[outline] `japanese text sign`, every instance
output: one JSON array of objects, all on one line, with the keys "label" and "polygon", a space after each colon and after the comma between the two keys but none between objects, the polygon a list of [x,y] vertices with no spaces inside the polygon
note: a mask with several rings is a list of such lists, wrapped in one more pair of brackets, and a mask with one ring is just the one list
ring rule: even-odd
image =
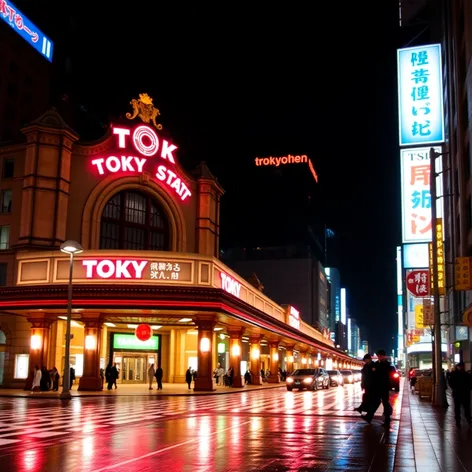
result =
[{"label": "japanese text sign", "polygon": [[49,61],[52,62],[53,54],[53,42],[48,38],[26,17],[9,1],[5,0],[0,0],[0,17],[20,36]]},{"label": "japanese text sign", "polygon": [[[441,218],[436,219],[437,254],[437,266],[436,270],[438,282],[439,295],[445,295],[445,258],[443,242],[443,222]],[[434,282],[433,259],[433,247],[432,243],[429,244],[430,260],[430,270],[431,288],[433,294],[434,292]]]},{"label": "japanese text sign", "polygon": [[415,308],[415,324],[417,329],[421,329],[424,328],[423,311],[423,306],[421,305],[417,305]]},{"label": "japanese text sign", "polygon": [[472,290],[472,257],[457,257],[455,261],[455,289],[459,291],[463,291]]},{"label": "japanese text sign", "polygon": [[426,326],[434,324],[433,307],[432,303],[430,298],[425,298],[423,301],[423,325],[427,325]]},{"label": "japanese text sign", "polygon": [[441,49],[440,44],[434,44],[417,47],[401,49],[397,50],[399,119],[400,146],[405,146],[442,143],[444,139],[443,93],[442,78]]},{"label": "japanese text sign", "polygon": [[[409,243],[430,242],[432,239],[432,224],[430,184],[430,148],[413,148],[401,150],[401,187],[402,209],[402,223],[403,243]],[[442,167],[442,163],[441,159],[437,159],[436,171],[439,175],[436,179],[436,185],[437,195],[442,195],[442,179],[441,175]],[[443,211],[443,199],[438,199],[436,205],[437,217],[442,219]],[[436,146],[435,151],[441,154],[441,148]]]},{"label": "japanese text sign", "polygon": [[407,272],[406,277],[406,285],[408,290],[413,296],[418,297],[424,297],[429,296],[430,292],[429,289],[430,285],[429,276],[429,270],[412,270]]}]

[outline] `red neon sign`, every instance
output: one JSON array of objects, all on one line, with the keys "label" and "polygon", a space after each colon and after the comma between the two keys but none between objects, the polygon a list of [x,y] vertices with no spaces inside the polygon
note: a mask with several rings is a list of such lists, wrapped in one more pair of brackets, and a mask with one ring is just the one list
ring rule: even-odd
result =
[{"label": "red neon sign", "polygon": [[[176,162],[173,153],[178,147],[164,139],[160,140],[159,136],[151,127],[144,125],[140,125],[132,131],[130,129],[121,127],[113,127],[113,133],[117,138],[117,149],[122,150],[129,148],[129,142],[132,142],[134,149],[141,157],[128,154],[114,153],[118,155],[113,155],[93,159],[91,163],[96,169],[99,175],[121,173],[143,173],[149,159],[157,155],[172,164]],[[191,192],[181,177],[175,172],[162,165],[158,165],[155,169],[153,173],[158,181],[163,183],[183,201],[191,196]]]}]

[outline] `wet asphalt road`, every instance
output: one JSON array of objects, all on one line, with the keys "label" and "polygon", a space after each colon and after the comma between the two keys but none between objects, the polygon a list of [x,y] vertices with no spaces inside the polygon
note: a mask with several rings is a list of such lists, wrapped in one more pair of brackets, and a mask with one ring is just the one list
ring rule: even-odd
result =
[{"label": "wet asphalt road", "polygon": [[30,472],[84,471],[89,472],[109,471],[122,472],[134,471],[197,472],[241,471],[328,471],[393,471],[400,403],[399,395],[392,393],[391,402],[395,409],[390,431],[383,429],[380,408],[371,426],[367,425],[352,408],[360,403],[361,393],[359,385],[349,385],[316,392],[288,392],[283,388],[222,395],[183,397],[152,397],[78,398],[63,404],[56,400],[0,398],[0,470]]}]

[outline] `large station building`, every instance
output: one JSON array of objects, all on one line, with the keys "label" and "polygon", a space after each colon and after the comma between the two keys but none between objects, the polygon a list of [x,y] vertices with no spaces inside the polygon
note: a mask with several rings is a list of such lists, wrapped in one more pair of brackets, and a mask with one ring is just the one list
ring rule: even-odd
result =
[{"label": "large station building", "polygon": [[[118,365],[121,383],[146,383],[150,363],[163,366],[164,382],[183,383],[188,366],[198,371],[194,390],[214,390],[213,371],[218,363],[234,369],[234,387],[242,386],[241,377],[247,369],[251,371],[254,383],[261,383],[260,369],[270,370],[269,381],[279,382],[278,367],[290,371],[300,366],[355,367],[359,362],[338,349],[318,331],[303,322],[296,307],[278,305],[218,260],[220,201],[224,191],[203,162],[191,175],[178,164],[178,147],[158,122],[159,113],[146,93],[131,101],[132,108],[121,121],[110,125],[108,133],[97,142],[82,142],[56,111],[51,110],[21,130],[26,139],[20,143],[0,147],[0,329],[0,382],[3,387],[29,388],[34,365],[57,368],[61,374],[64,370],[70,258],[58,249],[66,239],[81,243],[84,251],[73,258],[72,323],[70,358],[80,390],[102,390],[100,370],[110,363]],[[139,340],[134,332],[141,323],[152,327],[152,336],[146,341]]]}]

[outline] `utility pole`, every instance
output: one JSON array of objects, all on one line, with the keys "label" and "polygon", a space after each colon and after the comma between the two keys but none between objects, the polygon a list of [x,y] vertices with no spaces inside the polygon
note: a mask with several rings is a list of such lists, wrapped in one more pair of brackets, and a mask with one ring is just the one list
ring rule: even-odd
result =
[{"label": "utility pole", "polygon": [[437,154],[432,147],[430,150],[430,185],[431,205],[432,227],[432,261],[431,274],[433,278],[434,314],[433,339],[433,364],[434,380],[433,405],[439,407],[443,407],[447,406],[447,402],[442,365],[441,332],[441,322],[440,299],[438,279],[438,256],[437,252],[438,246],[438,237],[436,228],[437,224],[437,213],[436,204],[437,200],[436,177],[436,158],[441,156],[441,154]]}]

